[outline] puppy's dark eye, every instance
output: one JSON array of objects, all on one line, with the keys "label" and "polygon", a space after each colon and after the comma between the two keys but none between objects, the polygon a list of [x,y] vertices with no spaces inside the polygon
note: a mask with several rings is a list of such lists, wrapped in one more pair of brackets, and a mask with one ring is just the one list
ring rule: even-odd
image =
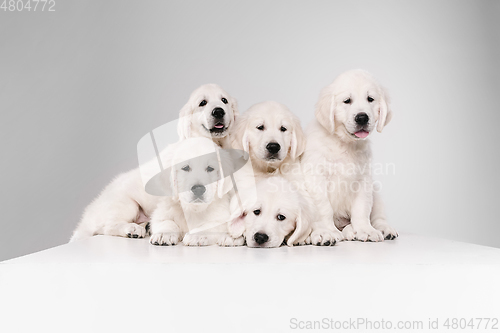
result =
[{"label": "puppy's dark eye", "polygon": [[282,214],[278,214],[277,217],[278,220],[282,221],[286,219],[287,218],[283,215]]},{"label": "puppy's dark eye", "polygon": [[209,165],[206,169],[207,172],[211,172],[214,171],[214,168],[210,166]]},{"label": "puppy's dark eye", "polygon": [[351,102],[351,99],[349,98],[345,100],[344,99],[343,103],[348,104],[352,103]]},{"label": "puppy's dark eye", "polygon": [[281,126],[280,130],[283,132],[287,131],[287,128],[283,126]]},{"label": "puppy's dark eye", "polygon": [[205,106],[207,103],[207,101],[206,100],[202,100],[199,105],[201,107]]},{"label": "puppy's dark eye", "polygon": [[375,100],[371,97],[369,95],[367,98],[367,101],[371,103],[372,102]]},{"label": "puppy's dark eye", "polygon": [[221,98],[221,100],[224,104],[228,104],[228,102],[226,98]]},{"label": "puppy's dark eye", "polygon": [[264,125],[260,125],[256,127],[258,130],[263,131],[264,129]]},{"label": "puppy's dark eye", "polygon": [[259,210],[255,210],[252,212],[256,215],[260,215],[261,211]]},{"label": "puppy's dark eye", "polygon": [[187,172],[191,171],[191,169],[189,165],[185,165],[187,166],[182,167],[182,170]]}]

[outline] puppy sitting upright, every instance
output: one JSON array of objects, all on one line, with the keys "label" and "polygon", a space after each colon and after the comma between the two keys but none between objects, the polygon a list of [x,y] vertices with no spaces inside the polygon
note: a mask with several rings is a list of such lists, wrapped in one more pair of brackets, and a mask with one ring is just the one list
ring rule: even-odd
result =
[{"label": "puppy sitting upright", "polygon": [[[398,236],[397,232],[387,224],[383,204],[378,193],[378,189],[374,187],[370,168],[371,152],[367,138],[375,129],[380,133],[391,119],[392,113],[389,107],[387,93],[370,74],[362,70],[352,70],[339,75],[333,83],[323,89],[316,107],[316,118],[308,128],[306,150],[302,159],[302,166],[305,174],[308,191],[314,199],[320,218],[312,227],[311,242],[317,245],[329,245],[343,239],[350,240],[357,239],[363,241],[381,241],[385,239],[393,239]],[[339,229],[343,229],[342,234]]]}]

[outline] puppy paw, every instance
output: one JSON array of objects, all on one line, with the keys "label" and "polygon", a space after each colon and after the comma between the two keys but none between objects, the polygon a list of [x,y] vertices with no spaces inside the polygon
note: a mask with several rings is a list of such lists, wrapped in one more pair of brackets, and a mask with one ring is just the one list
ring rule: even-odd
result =
[{"label": "puppy paw", "polygon": [[199,234],[186,234],[183,239],[182,241],[184,245],[189,246],[206,246],[215,244],[215,241],[209,235]]},{"label": "puppy paw", "polygon": [[150,238],[150,242],[152,245],[156,245],[165,246],[175,245],[180,241],[181,237],[182,236],[178,233],[173,232],[171,233],[157,233],[153,234]]},{"label": "puppy paw", "polygon": [[[311,242],[307,243],[307,238],[306,240],[299,242],[293,243],[293,246],[299,246],[308,245],[312,244],[310,243]],[[310,239],[309,240],[310,242]],[[285,244],[286,246],[286,243]]]},{"label": "puppy paw", "polygon": [[135,223],[128,223],[124,228],[124,234],[129,238],[144,238],[146,234],[146,229],[142,226]]},{"label": "puppy paw", "polygon": [[354,232],[357,240],[365,242],[368,241],[376,242],[380,242],[384,240],[384,238],[383,233],[369,225],[367,226],[359,227],[355,228],[353,227]]},{"label": "puppy paw", "polygon": [[387,224],[386,223],[381,226],[378,226],[376,229],[382,232],[384,239],[388,240],[392,240],[398,237],[398,234],[396,230]]},{"label": "puppy paw", "polygon": [[228,234],[217,239],[216,244],[220,246],[232,247],[233,246],[240,246],[244,245],[245,241],[244,237],[233,238]]},{"label": "puppy paw", "polygon": [[342,235],[343,233],[344,240],[348,241],[352,241],[356,239],[356,237],[354,231],[352,227],[352,225],[346,225],[342,231]]},{"label": "puppy paw", "polygon": [[316,230],[311,233],[310,240],[311,244],[319,246],[332,246],[336,244],[336,242],[340,241],[344,238],[341,232],[337,230],[331,231],[333,230],[323,229],[319,229],[317,230]]}]

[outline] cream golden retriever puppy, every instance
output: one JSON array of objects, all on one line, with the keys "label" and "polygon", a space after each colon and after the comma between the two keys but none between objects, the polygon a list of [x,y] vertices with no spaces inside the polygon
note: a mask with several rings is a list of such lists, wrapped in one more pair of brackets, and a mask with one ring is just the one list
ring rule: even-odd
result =
[{"label": "cream golden retriever puppy", "polygon": [[[246,151],[249,156],[249,162],[239,171],[233,174],[237,189],[241,192],[241,197],[245,198],[246,202],[257,202],[262,195],[255,191],[256,184],[265,179],[278,176],[282,177],[296,188],[298,200],[305,206],[312,207],[313,202],[304,185],[304,176],[301,169],[300,158],[304,152],[306,141],[299,120],[285,105],[272,101],[268,101],[253,105],[248,110],[238,117],[234,127],[234,134],[232,138],[232,147]],[[309,242],[300,236],[300,241],[296,241],[292,236],[290,244],[304,244]],[[245,233],[248,244],[254,244],[254,236],[250,236],[251,230]],[[315,220],[313,209],[306,220]],[[283,201],[277,201],[275,209],[279,209],[279,205]],[[274,246],[277,240],[267,244]],[[238,194],[233,202],[238,199]],[[240,206],[240,210],[245,208]]]},{"label": "cream golden retriever puppy", "polygon": [[228,233],[227,224],[230,220],[228,191],[232,188],[230,181],[225,181],[224,171],[231,169],[232,158],[209,139],[205,138],[192,138],[181,141],[174,145],[172,155],[169,161],[170,166],[145,186],[149,192],[167,195],[164,199],[160,200],[151,217],[151,234],[150,243],[156,245],[174,245],[182,239],[184,245],[198,246],[218,244],[224,246],[244,245],[243,237],[232,238]]},{"label": "cream golden retriever puppy", "polygon": [[[148,222],[159,201],[159,197],[148,194],[144,189],[145,185],[141,178],[140,168],[138,168],[118,176],[109,184],[105,188],[93,202],[87,206],[79,223],[70,240],[73,241],[99,234],[137,238],[142,238],[147,234]],[[216,84],[206,84],[193,91],[188,101],[180,111],[177,129],[180,141],[195,137],[211,138],[217,145],[224,146],[229,139],[229,134],[238,114],[237,101]],[[164,159],[168,154],[168,146],[160,153]]]},{"label": "cream golden retriever puppy", "polygon": [[179,116],[178,132],[180,140],[192,137],[197,137],[199,136],[212,138],[218,145],[224,148],[230,148],[230,143],[229,134],[234,123],[238,115],[237,101],[226,92],[219,86],[215,84],[206,84],[193,91],[189,98],[188,102],[182,107]]},{"label": "cream golden retriever puppy", "polygon": [[304,152],[306,141],[299,120],[285,105],[272,101],[268,101],[253,105],[237,119],[232,137],[232,147],[243,150],[249,154],[252,170],[245,169],[248,173],[253,172],[249,177],[254,177],[258,179],[268,177],[272,175],[280,175],[289,180],[297,175],[293,172],[296,168],[300,168],[299,158]]},{"label": "cream golden retriever puppy", "polygon": [[232,240],[227,231],[227,223],[230,217],[229,210],[229,198],[226,194],[231,188],[230,182],[225,182],[223,171],[231,168],[223,168],[222,163],[231,163],[231,158],[225,156],[225,152],[210,139],[200,137],[186,139],[171,145],[159,154],[164,170],[152,177],[145,187],[141,174],[151,174],[151,170],[156,170],[157,160],[152,160],[144,165],[120,176],[106,188],[101,194],[87,209],[81,224],[75,231],[72,240],[99,234],[138,238],[145,236],[146,230],[138,223],[149,220],[146,216],[151,216],[151,243],[158,245],[174,245],[183,238],[186,245],[203,245],[218,244],[227,246],[242,245],[245,240]]},{"label": "cream golden retriever puppy", "polygon": [[337,77],[334,82],[322,90],[315,111],[316,118],[309,127],[307,133],[307,146],[301,162],[305,174],[308,190],[315,202],[319,217],[312,227],[311,242],[317,245],[331,245],[340,240],[380,241],[397,238],[398,234],[386,221],[383,203],[380,198],[377,187],[374,187],[370,168],[371,154],[368,137],[376,128],[379,133],[388,124],[392,116],[386,91],[370,74],[362,70],[353,70],[344,73]]},{"label": "cream golden retriever puppy", "polygon": [[231,221],[228,226],[229,232],[234,238],[244,236],[248,247],[278,247],[284,244],[291,246],[299,244],[304,244],[311,231],[311,226],[312,209],[299,193],[298,189],[291,183],[278,175],[260,180],[256,186],[257,196],[249,195],[245,191],[241,192],[241,203],[238,203],[237,197],[233,196],[231,203]]}]

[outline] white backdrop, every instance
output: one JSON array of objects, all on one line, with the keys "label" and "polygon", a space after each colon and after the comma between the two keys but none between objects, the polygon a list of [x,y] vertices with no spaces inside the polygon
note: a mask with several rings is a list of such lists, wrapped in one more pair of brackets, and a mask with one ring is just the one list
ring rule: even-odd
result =
[{"label": "white backdrop", "polygon": [[2,161],[0,206],[2,213],[0,240],[0,260],[64,243],[68,240],[84,208],[115,175],[137,166],[136,142],[150,130],[174,119],[192,90],[205,83],[217,83],[238,99],[242,112],[257,101],[274,100],[285,104],[300,117],[304,126],[311,121],[319,90],[344,70],[361,67],[371,72],[390,90],[395,117],[384,132],[373,136],[375,163],[394,163],[395,173],[381,177],[390,223],[401,230],[500,247],[497,235],[500,231],[495,208],[499,201],[500,177],[496,174],[499,151],[495,144],[497,126],[500,119],[498,107],[500,43],[500,3],[496,1],[255,1],[248,2],[214,1],[167,2],[163,1],[56,1],[55,12],[0,12],[0,108],[2,119],[0,126]]}]

